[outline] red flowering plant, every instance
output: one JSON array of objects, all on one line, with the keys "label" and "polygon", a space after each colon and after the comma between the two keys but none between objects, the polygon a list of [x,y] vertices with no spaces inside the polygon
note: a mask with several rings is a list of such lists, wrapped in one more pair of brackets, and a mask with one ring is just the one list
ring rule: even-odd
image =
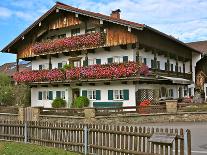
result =
[{"label": "red flowering plant", "polygon": [[51,70],[40,70],[26,71],[18,72],[13,75],[14,80],[18,82],[26,82],[24,83],[31,82],[36,82],[53,81],[60,81],[65,79],[65,73],[58,69],[53,69]]},{"label": "red flowering plant", "polygon": [[141,75],[147,76],[149,73],[149,69],[146,65],[137,63],[135,62],[129,62],[127,63],[123,63],[119,64],[117,63],[101,65],[100,64],[88,66],[86,67],[77,67],[69,69],[65,71],[59,69],[45,70],[39,70],[27,71],[19,72],[15,73],[13,77],[15,81],[20,82],[26,82],[24,83],[31,82],[35,82],[56,81],[72,80],[91,79],[116,79],[126,77],[133,77]]},{"label": "red flowering plant", "polygon": [[102,65],[93,65],[86,67],[81,67],[73,68],[69,70],[66,70],[66,79],[69,80],[88,79],[96,79],[113,78],[117,79],[118,78],[136,76],[138,72],[139,73],[142,75],[148,75],[149,71],[147,70],[149,70],[147,66],[143,64],[139,64],[135,62],[127,62],[129,63],[125,63],[117,64],[117,63]]},{"label": "red flowering plant", "polygon": [[87,48],[96,47],[96,46],[104,44],[104,38],[102,34],[98,32],[94,33],[90,33],[92,34],[87,33],[82,35],[74,36],[68,38],[64,38],[52,40],[48,40],[44,42],[40,42],[33,45],[32,46],[32,50],[34,53],[35,54],[40,54],[45,53],[50,51],[54,52],[59,51],[66,49],[69,50],[73,50],[83,48]]}]

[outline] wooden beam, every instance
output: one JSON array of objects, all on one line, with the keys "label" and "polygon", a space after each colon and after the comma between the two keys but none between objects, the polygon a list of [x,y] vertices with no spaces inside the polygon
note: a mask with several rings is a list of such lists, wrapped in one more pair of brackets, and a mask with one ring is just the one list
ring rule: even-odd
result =
[{"label": "wooden beam", "polygon": [[105,51],[111,51],[111,48],[109,47],[103,47]]},{"label": "wooden beam", "polygon": [[110,82],[104,82],[104,85],[110,85]]},{"label": "wooden beam", "polygon": [[120,48],[123,49],[127,50],[127,45],[120,45]]},{"label": "wooden beam", "polygon": [[40,55],[40,58],[45,59],[47,59],[47,55]]},{"label": "wooden beam", "polygon": [[65,56],[69,56],[71,54],[68,52],[63,52],[62,54]]},{"label": "wooden beam", "polygon": [[55,54],[51,54],[52,57],[59,58],[59,54],[57,53]]}]

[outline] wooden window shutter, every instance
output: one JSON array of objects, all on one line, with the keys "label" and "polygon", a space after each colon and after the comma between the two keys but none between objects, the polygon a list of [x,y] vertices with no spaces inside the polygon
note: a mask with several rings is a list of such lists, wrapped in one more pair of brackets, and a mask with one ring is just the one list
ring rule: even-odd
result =
[{"label": "wooden window shutter", "polygon": [[61,91],[56,91],[56,98],[61,98]]},{"label": "wooden window shutter", "polygon": [[113,63],[113,58],[109,58],[107,59],[109,64],[112,63]]},{"label": "wooden window shutter", "polygon": [[82,96],[83,96],[87,97],[87,90],[82,90]]},{"label": "wooden window shutter", "polygon": [[42,100],[42,92],[40,90],[38,93],[38,100]]},{"label": "wooden window shutter", "polygon": [[124,100],[129,100],[129,90],[128,89],[124,89],[123,92],[124,96]]},{"label": "wooden window shutter", "polygon": [[96,59],[96,64],[101,64],[101,59]]},{"label": "wooden window shutter", "polygon": [[101,100],[101,91],[100,90],[96,90],[96,100]]},{"label": "wooden window shutter", "polygon": [[108,100],[113,100],[113,90],[108,90]]},{"label": "wooden window shutter", "polygon": [[53,91],[49,91],[49,100],[53,100]]},{"label": "wooden window shutter", "polygon": [[39,70],[42,70],[43,66],[41,65],[39,65]]},{"label": "wooden window shutter", "polygon": [[84,60],[83,59],[83,64],[84,68],[86,66],[88,66],[88,61]]},{"label": "wooden window shutter", "polygon": [[154,68],[154,60],[152,58],[151,63],[151,68]]},{"label": "wooden window shutter", "polygon": [[128,62],[128,56],[123,56],[123,62]]},{"label": "wooden window shutter", "polygon": [[62,68],[62,66],[63,68],[62,63],[58,63],[58,69]]},{"label": "wooden window shutter", "polygon": [[146,58],[142,59],[144,60],[144,64],[147,65],[147,59]]}]

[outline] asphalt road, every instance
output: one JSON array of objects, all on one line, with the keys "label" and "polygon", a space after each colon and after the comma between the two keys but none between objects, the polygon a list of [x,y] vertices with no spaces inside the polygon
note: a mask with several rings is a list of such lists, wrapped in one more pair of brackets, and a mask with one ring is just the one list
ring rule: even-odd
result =
[{"label": "asphalt road", "polygon": [[150,127],[155,126],[153,127],[172,128],[183,128],[184,130],[189,129],[191,130],[192,140],[192,155],[207,155],[207,122],[187,122],[183,123],[162,123],[150,124],[146,124],[143,126],[148,126]]}]

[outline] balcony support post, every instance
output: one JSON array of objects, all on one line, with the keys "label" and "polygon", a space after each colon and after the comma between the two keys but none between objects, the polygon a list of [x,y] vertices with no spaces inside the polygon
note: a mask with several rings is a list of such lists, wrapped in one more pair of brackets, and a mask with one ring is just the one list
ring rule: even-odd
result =
[{"label": "balcony support post", "polygon": [[16,71],[19,72],[19,60],[18,55],[17,53],[16,66]]}]

